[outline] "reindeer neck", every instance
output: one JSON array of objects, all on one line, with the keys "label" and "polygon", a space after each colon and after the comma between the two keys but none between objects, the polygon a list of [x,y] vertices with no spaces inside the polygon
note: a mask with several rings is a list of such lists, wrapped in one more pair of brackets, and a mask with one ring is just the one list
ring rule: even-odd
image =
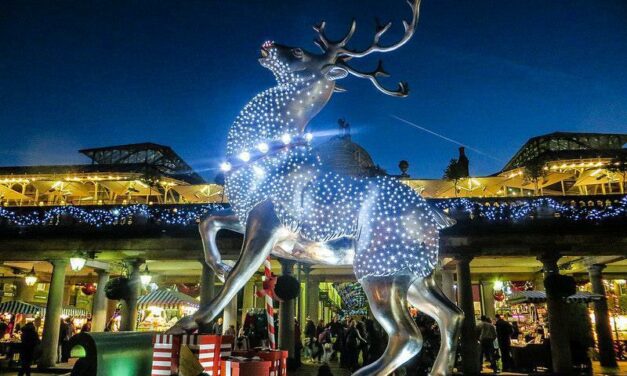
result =
[{"label": "reindeer neck", "polygon": [[326,104],[332,95],[335,84],[323,78],[312,76],[293,75],[290,81],[280,80],[278,85],[263,92],[254,97],[241,111],[229,132],[227,144],[227,157],[236,156],[245,151],[253,152],[260,143],[269,142],[280,139],[282,135],[289,134],[293,136],[302,134],[312,118],[316,116]]}]

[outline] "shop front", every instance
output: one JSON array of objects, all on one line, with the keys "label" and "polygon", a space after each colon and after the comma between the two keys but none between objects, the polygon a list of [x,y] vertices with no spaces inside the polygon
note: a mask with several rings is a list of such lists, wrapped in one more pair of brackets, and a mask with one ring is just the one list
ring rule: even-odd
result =
[{"label": "shop front", "polygon": [[139,323],[137,327],[138,331],[152,331],[163,332],[167,330],[177,322],[181,318],[193,314],[199,307],[199,301],[191,297],[180,292],[167,289],[160,289],[138,298],[138,311]]}]

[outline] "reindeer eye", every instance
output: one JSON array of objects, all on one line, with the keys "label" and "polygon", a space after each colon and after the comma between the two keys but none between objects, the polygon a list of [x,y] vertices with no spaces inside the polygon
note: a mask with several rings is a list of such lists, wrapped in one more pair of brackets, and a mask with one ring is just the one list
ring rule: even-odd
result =
[{"label": "reindeer eye", "polygon": [[299,48],[293,48],[292,51],[293,55],[298,58],[302,58],[304,54],[303,50]]}]

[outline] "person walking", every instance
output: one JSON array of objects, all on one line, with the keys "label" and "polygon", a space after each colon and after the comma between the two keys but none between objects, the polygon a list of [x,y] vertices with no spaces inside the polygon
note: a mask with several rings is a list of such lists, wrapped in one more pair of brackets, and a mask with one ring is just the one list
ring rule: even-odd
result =
[{"label": "person walking", "polygon": [[512,369],[513,365],[511,353],[511,337],[514,331],[513,326],[506,320],[497,314],[495,317],[496,321],[495,327],[496,327],[498,343],[501,354],[502,364],[504,371],[508,371]]},{"label": "person walking", "polygon": [[306,322],[304,330],[305,342],[304,352],[305,357],[313,362],[314,358],[314,339],[316,336],[316,327],[312,319],[308,315]]},{"label": "person walking", "polygon": [[333,317],[332,322],[328,325],[331,331],[331,335],[335,340],[333,344],[333,351],[329,360],[333,360],[337,359],[337,354],[343,351],[344,328],[337,315]]},{"label": "person walking", "polygon": [[350,321],[350,325],[346,335],[346,342],[345,349],[347,360],[346,366],[352,373],[359,369],[359,352],[362,346],[362,345],[366,343],[365,339],[362,337],[357,327],[357,320]]},{"label": "person walking", "polygon": [[483,364],[484,358],[490,362],[490,367],[495,373],[499,372],[496,361],[494,342],[497,338],[496,327],[491,323],[490,319],[485,316],[481,316],[480,321],[477,325],[477,330],[481,346],[480,360],[480,364]]},{"label": "person walking", "polygon": [[220,316],[214,324],[212,328],[212,333],[215,335],[222,335],[223,333],[223,320]]},{"label": "person walking", "polygon": [[68,327],[66,321],[60,318],[60,324],[58,341],[57,358],[57,363],[61,363],[65,361],[65,343],[69,340],[68,333]]},{"label": "person walking", "polygon": [[21,337],[20,360],[20,369],[17,376],[31,376],[31,366],[33,362],[35,351],[40,342],[37,330],[33,323],[29,322],[21,328]]}]

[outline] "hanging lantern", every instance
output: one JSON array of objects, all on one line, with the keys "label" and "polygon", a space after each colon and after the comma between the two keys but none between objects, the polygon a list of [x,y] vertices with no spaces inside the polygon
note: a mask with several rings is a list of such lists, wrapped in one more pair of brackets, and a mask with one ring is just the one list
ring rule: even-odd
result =
[{"label": "hanging lantern", "polygon": [[93,283],[87,283],[81,287],[81,290],[85,295],[90,296],[96,293],[96,285]]},{"label": "hanging lantern", "polygon": [[70,265],[72,270],[76,272],[82,270],[85,265],[87,260],[86,259],[82,254],[78,253],[77,254],[71,257],[70,260]]},{"label": "hanging lantern", "polygon": [[143,286],[146,286],[150,284],[152,280],[152,276],[149,271],[148,266],[149,265],[146,265],[145,270],[141,273],[140,278],[141,282]]},{"label": "hanging lantern", "polygon": [[36,282],[37,284],[38,278],[35,272],[34,266],[33,266],[30,272],[25,275],[24,279],[27,286],[31,286],[35,285]]}]

